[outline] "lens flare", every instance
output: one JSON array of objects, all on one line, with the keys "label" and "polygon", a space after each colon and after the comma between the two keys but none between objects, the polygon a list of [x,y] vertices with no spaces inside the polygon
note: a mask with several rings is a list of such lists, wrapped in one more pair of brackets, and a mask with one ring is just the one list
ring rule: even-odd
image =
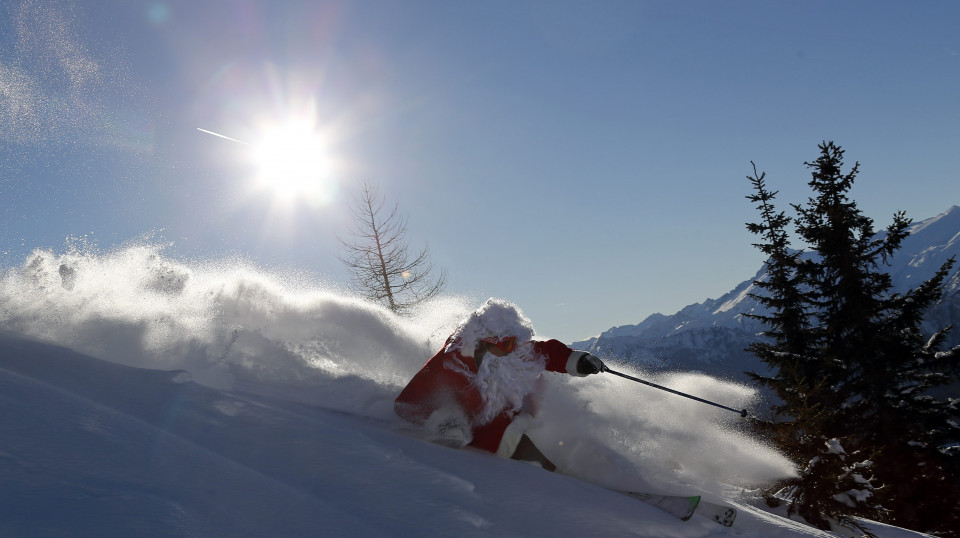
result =
[{"label": "lens flare", "polygon": [[263,136],[254,146],[254,161],[257,168],[257,184],[271,191],[279,198],[285,201],[304,201],[314,205],[325,205],[330,200],[330,173],[325,141],[309,121],[290,121],[278,125],[266,131]]}]

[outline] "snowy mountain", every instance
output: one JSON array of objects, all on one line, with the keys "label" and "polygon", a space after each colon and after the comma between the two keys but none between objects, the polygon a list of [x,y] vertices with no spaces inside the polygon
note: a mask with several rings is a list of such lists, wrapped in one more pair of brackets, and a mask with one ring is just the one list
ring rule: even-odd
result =
[{"label": "snowy mountain", "polygon": [[[455,450],[423,441],[419,430],[393,414],[393,398],[445,338],[453,324],[476,306],[451,297],[427,306],[415,320],[397,318],[383,310],[295,276],[269,274],[233,261],[189,265],[171,261],[150,245],[135,245],[107,253],[37,251],[23,265],[0,274],[0,536],[20,537],[321,536],[765,536],[834,536],[773,513],[758,499],[755,488],[795,472],[784,456],[742,433],[735,415],[604,374],[581,378],[545,373],[540,425],[529,433],[562,472],[550,473],[536,466],[469,449]],[[685,522],[612,488],[696,495],[740,510],[732,529],[697,515]],[[700,374],[653,375],[619,363],[619,369],[732,405],[752,407],[757,394],[750,388]],[[919,536],[913,532],[867,522],[883,538]]]},{"label": "snowy mountain", "polygon": [[[748,294],[757,292],[753,282],[764,278],[765,270],[761,267],[756,274],[719,298],[688,306],[673,315],[654,314],[637,324],[612,328],[589,340],[575,343],[574,347],[589,350],[602,357],[615,358],[656,370],[696,371],[745,380],[744,370],[764,372],[766,367],[744,348],[757,340],[763,328],[757,321],[743,317],[744,313],[757,313],[761,306]],[[908,236],[886,269],[893,277],[895,291],[902,292],[932,277],[945,261],[954,255],[960,261],[960,207],[952,206],[949,210],[937,216],[912,225]],[[948,345],[960,345],[960,263],[949,276],[944,300],[927,315],[926,324],[929,333],[952,324],[959,329],[951,332]]]}]

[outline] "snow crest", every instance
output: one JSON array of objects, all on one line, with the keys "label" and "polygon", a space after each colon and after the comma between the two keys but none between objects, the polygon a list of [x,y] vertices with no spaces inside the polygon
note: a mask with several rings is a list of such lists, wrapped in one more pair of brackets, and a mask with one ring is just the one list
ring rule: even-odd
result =
[{"label": "snow crest", "polygon": [[[233,394],[255,394],[376,419],[401,427],[393,409],[394,399],[404,385],[443,344],[448,336],[460,329],[461,342],[494,334],[514,334],[522,342],[535,335],[532,324],[515,305],[496,299],[485,306],[500,326],[470,324],[477,302],[463,297],[445,297],[426,305],[412,317],[402,318],[309,275],[265,271],[241,260],[185,262],[166,257],[161,246],[138,242],[109,252],[37,250],[18,267],[4,268],[0,277],[0,329],[29,336],[114,363],[165,371],[164,379],[176,378],[181,386],[198,384]],[[795,472],[786,457],[741,433],[738,418],[648,387],[603,374],[581,377],[543,372],[541,363],[516,372],[503,368],[509,358],[498,361],[489,353],[481,378],[498,392],[489,409],[516,408],[536,377],[538,425],[528,433],[563,472],[598,483],[643,489],[645,483],[685,484],[720,493],[717,484],[757,484]],[[757,395],[753,389],[707,376],[653,377],[628,365],[611,363],[617,369],[696,395],[740,407],[750,407]],[[244,417],[256,407],[235,405],[233,397],[218,397],[214,408],[218,417]]]},{"label": "snow crest", "polygon": [[192,262],[175,261],[164,255],[164,246],[141,242],[106,252],[76,248],[60,254],[48,249],[36,249],[19,267],[5,268],[0,276],[0,327],[59,345],[115,363],[144,368],[188,371],[195,382],[217,389],[276,390],[286,398],[365,413],[376,399],[379,417],[392,416],[392,393],[405,383],[432,354],[470,309],[463,298],[449,297],[433,302],[412,318],[399,318],[384,308],[365,302],[330,284],[307,274],[270,272],[238,259]]}]

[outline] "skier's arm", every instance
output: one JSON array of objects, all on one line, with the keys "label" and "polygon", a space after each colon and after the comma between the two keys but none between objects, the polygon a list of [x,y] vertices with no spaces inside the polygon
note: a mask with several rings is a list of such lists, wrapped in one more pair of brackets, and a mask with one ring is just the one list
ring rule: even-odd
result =
[{"label": "skier's arm", "polygon": [[460,364],[464,359],[454,352],[440,351],[415,375],[397,397],[395,401],[395,411],[397,415],[411,422],[423,425],[439,408],[475,409],[481,407],[480,395],[469,387],[470,380],[458,369],[449,367],[451,363]]},{"label": "skier's arm", "polygon": [[395,401],[395,410],[396,414],[408,421],[422,425],[439,406],[438,402],[437,393],[441,386],[436,374],[443,368],[436,356],[415,375],[397,397]]},{"label": "skier's arm", "polygon": [[547,358],[546,369],[553,372],[567,373],[577,376],[584,376],[594,373],[598,373],[602,367],[600,359],[586,352],[573,350],[564,344],[556,340],[534,342],[535,352]]},{"label": "skier's arm", "polygon": [[423,424],[428,418],[434,410],[433,406],[429,405],[431,400],[419,397],[416,386],[408,385],[395,400],[395,411],[397,415],[408,421],[419,424]]}]

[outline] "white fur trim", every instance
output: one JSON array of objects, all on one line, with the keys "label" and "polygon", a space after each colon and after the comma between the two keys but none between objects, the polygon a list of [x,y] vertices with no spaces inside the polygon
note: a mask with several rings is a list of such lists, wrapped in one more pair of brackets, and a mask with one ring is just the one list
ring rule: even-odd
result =
[{"label": "white fur trim", "polygon": [[577,371],[577,363],[583,356],[588,355],[588,352],[580,351],[573,351],[569,357],[566,365],[566,369],[567,373],[577,376],[583,377],[587,374],[582,374]]},{"label": "white fur trim", "polygon": [[505,458],[509,458],[513,455],[522,436],[527,429],[533,425],[534,419],[530,414],[522,413],[514,418],[504,432],[503,436],[496,452],[497,455]]},{"label": "white fur trim", "polygon": [[472,356],[479,340],[486,337],[495,336],[515,336],[518,342],[526,342],[532,339],[534,335],[532,322],[528,319],[516,305],[505,300],[490,298],[478,310],[474,312],[459,324],[453,335],[453,340],[444,350],[449,351],[461,350],[461,356]]}]

